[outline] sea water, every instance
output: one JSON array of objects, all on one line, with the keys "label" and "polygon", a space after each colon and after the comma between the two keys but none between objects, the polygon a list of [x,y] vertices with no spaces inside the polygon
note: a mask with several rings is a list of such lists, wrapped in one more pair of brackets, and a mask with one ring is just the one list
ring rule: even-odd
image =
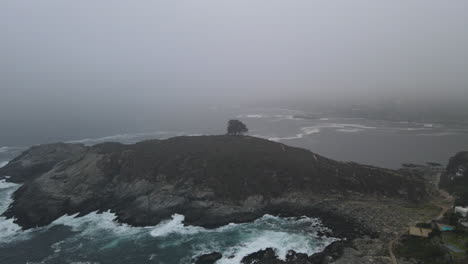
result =
[{"label": "sea water", "polygon": [[[289,249],[311,255],[322,250],[337,239],[331,236],[323,236],[322,234],[331,232],[316,218],[303,217],[297,218],[284,218],[267,215],[248,223],[230,224],[213,229],[208,229],[184,224],[184,216],[177,214],[155,226],[135,227],[115,222],[115,215],[109,212],[99,213],[94,212],[81,217],[74,215],[61,217],[47,226],[24,231],[10,219],[0,218],[0,263],[16,264],[33,263],[57,264],[72,263],[98,263],[105,264],[132,263],[136,264],[140,263],[179,264],[192,263],[192,259],[202,254],[221,251],[223,258],[216,263],[225,264],[238,264],[245,256],[266,248],[273,248],[279,257],[284,259]],[[11,201],[11,195],[20,185],[0,181],[0,211],[6,210]]]}]

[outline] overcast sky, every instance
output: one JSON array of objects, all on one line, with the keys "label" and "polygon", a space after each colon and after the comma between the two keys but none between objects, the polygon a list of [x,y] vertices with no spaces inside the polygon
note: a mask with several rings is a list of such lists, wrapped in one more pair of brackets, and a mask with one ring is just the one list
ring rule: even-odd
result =
[{"label": "overcast sky", "polygon": [[372,98],[383,96],[412,97],[419,95],[438,97],[468,98],[468,1],[397,0],[387,1],[365,0],[322,1],[266,0],[194,0],[190,1],[174,0],[163,1],[83,0],[78,1],[52,0],[29,1],[17,0],[2,0],[0,4],[0,118],[42,114],[118,109],[189,106],[193,103],[238,103],[281,98],[309,98],[317,99],[357,97]]}]

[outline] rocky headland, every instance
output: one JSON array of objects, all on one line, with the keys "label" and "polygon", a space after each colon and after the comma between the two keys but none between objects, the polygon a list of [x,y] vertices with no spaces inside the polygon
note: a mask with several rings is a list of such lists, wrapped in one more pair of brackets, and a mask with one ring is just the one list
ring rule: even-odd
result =
[{"label": "rocky headland", "polygon": [[[348,239],[331,246],[324,252],[315,256],[291,255],[290,263],[391,263],[386,246],[393,234],[400,231],[411,222],[428,218],[436,210],[427,203],[436,192],[434,187],[425,178],[406,170],[393,170],[332,160],[306,150],[258,138],[245,136],[198,136],[146,141],[130,145],[115,143],[106,143],[93,146],[61,143],[32,147],[0,170],[0,175],[9,175],[8,181],[24,183],[14,194],[14,201],[5,214],[25,229],[48,224],[63,215],[79,213],[84,215],[94,211],[113,211],[117,216],[119,221],[137,226],[154,225],[176,213],[185,215],[185,223],[210,228],[233,222],[244,222],[253,220],[265,214],[292,216],[311,216],[320,217],[326,225],[332,228],[335,236]],[[272,258],[272,252],[266,251],[253,256],[249,261],[256,257]]]}]

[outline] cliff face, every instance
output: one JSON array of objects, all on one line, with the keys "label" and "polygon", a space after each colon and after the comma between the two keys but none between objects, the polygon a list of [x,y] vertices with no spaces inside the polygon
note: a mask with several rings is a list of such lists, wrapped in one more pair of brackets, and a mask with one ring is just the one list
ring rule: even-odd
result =
[{"label": "cliff face", "polygon": [[[27,179],[24,184],[14,195],[14,202],[5,215],[17,218],[17,223],[26,228],[47,224],[64,214],[87,213],[98,210],[110,210],[116,213],[120,221],[136,225],[153,225],[175,213],[185,214],[187,223],[210,227],[227,223],[251,220],[266,213],[274,214],[303,215],[321,209],[319,204],[334,198],[359,197],[391,197],[408,201],[423,200],[428,197],[429,191],[421,179],[408,175],[403,175],[396,171],[355,164],[334,161],[305,150],[253,137],[223,136],[201,136],[197,137],[178,137],[165,140],[146,141],[131,145],[107,143],[90,147],[75,145],[71,148],[78,149],[67,159],[60,161],[48,171],[40,175],[28,176],[28,166],[23,170],[16,166],[18,178],[11,174],[13,180]],[[22,164],[33,156],[30,151],[14,160],[11,164]]]},{"label": "cliff face", "polygon": [[23,182],[29,179],[32,179],[52,169],[57,164],[61,162],[84,154],[87,150],[85,146],[80,144],[73,144],[58,143],[54,144],[50,144],[31,147],[31,148],[24,152],[19,156],[11,161],[4,167],[0,169],[0,176],[11,176],[10,181],[17,183]]}]

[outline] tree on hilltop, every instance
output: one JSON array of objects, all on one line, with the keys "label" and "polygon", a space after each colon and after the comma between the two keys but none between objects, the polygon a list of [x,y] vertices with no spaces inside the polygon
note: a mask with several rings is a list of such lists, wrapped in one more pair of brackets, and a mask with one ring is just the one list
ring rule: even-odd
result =
[{"label": "tree on hilltop", "polygon": [[238,120],[229,120],[228,122],[227,131],[227,135],[231,135],[235,136],[238,135],[242,135],[247,132],[248,132],[248,129],[245,124]]}]

